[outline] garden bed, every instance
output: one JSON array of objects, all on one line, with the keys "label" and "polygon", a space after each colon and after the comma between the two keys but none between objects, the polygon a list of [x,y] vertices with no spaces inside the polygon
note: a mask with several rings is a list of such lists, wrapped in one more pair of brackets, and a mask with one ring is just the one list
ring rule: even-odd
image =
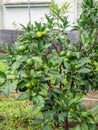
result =
[{"label": "garden bed", "polygon": [[[13,92],[11,93],[10,94],[10,95],[8,99],[2,94],[0,95],[0,99],[1,103],[0,104],[2,103],[6,104],[4,110],[3,110],[6,114],[8,110],[9,112],[9,114],[13,113],[11,114],[13,115],[9,115],[12,117],[7,117],[7,115],[2,115],[2,113],[0,110],[0,119],[1,123],[0,124],[2,128],[6,128],[6,125],[8,125],[9,122],[11,124],[7,127],[11,127],[13,126],[12,130],[16,129],[18,130],[22,129],[20,130],[25,130],[23,129],[27,130],[29,129],[29,125],[30,125],[28,121],[31,120],[31,116],[30,115],[34,116],[34,112],[32,115],[32,104],[28,101],[16,101],[15,98],[19,96],[19,93]],[[94,91],[96,92],[90,92],[87,94],[88,95],[84,97],[83,103],[87,109],[88,109],[92,107],[96,104],[98,104],[98,91]],[[25,113],[27,113],[28,114],[29,112],[28,118],[26,119],[27,121],[25,122]],[[75,127],[75,124],[71,122],[70,125],[71,129],[74,125]],[[32,127],[35,129],[33,130],[36,130],[36,126]],[[17,106],[19,106],[15,109],[17,110],[13,109]],[[19,115],[19,114],[21,110],[21,115]],[[4,125],[4,124],[6,120],[6,124]],[[53,129],[53,130],[57,130],[58,128],[57,129]],[[42,130],[40,129],[38,128],[38,130]],[[15,118],[14,116],[15,114]],[[18,128],[17,126],[18,124]],[[36,113],[35,114],[36,116]],[[10,118],[12,119],[9,119]],[[98,122],[98,119],[97,120]]]}]

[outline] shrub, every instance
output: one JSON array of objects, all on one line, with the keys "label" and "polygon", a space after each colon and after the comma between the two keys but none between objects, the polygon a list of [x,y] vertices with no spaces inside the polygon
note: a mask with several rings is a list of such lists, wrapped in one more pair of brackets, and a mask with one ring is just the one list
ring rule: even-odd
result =
[{"label": "shrub", "polygon": [[35,106],[35,110],[39,106],[41,111],[43,115],[43,118],[38,120],[33,121],[33,123],[43,123],[43,130],[52,129],[49,123],[54,122],[58,130],[61,123],[65,130],[69,130],[69,122],[73,122],[76,124],[73,129],[76,130],[81,130],[81,128],[84,130],[91,130],[95,129],[94,124],[95,124],[93,115],[89,110],[88,113],[81,104],[82,99],[83,95],[87,93],[91,89],[98,89],[98,60],[97,62],[98,56],[98,44],[97,46],[98,38],[97,36],[98,32],[98,13],[97,4],[94,0],[87,1],[89,0],[84,0],[82,3],[83,12],[81,14],[77,24],[74,29],[79,31],[79,41],[77,45],[71,44],[70,40],[66,38],[67,27],[69,27],[69,23],[66,16],[66,10],[70,4],[66,3],[60,8],[53,0],[50,6],[50,16],[46,15],[47,23],[41,23],[35,22],[35,24],[28,23],[27,27],[22,26],[25,31],[24,35],[8,50],[10,50],[9,54],[7,58],[9,67],[10,66],[9,70],[5,72],[6,74],[5,81],[0,88],[1,88],[6,96],[8,96],[10,91],[14,90],[22,92],[18,98],[18,99],[23,100],[28,99],[32,101]]}]

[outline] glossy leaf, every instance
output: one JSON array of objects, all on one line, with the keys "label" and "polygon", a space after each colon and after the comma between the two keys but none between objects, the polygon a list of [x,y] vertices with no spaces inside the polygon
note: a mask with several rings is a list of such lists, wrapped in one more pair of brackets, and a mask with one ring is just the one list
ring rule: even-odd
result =
[{"label": "glossy leaf", "polygon": [[47,124],[43,127],[43,129],[41,130],[52,130],[50,126]]},{"label": "glossy leaf", "polygon": [[30,95],[31,96],[29,92],[24,92],[22,93],[21,93],[17,99],[19,100],[23,100],[30,99]]},{"label": "glossy leaf", "polygon": [[5,82],[6,78],[6,77],[5,73],[4,73],[0,71],[0,85],[1,85]]},{"label": "glossy leaf", "polygon": [[4,85],[4,89],[3,92],[4,90],[4,94],[7,98],[8,97],[10,92],[15,91],[17,87],[17,81],[14,81],[14,82],[5,86]]},{"label": "glossy leaf", "polygon": [[82,68],[78,70],[80,71],[77,72],[84,74],[86,74],[90,72],[91,70],[85,67]]},{"label": "glossy leaf", "polygon": [[89,124],[83,123],[81,127],[82,129],[80,130],[89,130],[88,125]]}]

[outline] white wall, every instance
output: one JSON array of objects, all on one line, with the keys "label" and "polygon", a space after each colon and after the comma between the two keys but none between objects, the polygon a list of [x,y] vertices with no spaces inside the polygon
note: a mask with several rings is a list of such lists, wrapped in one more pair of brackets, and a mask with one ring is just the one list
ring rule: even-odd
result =
[{"label": "white wall", "polygon": [[[10,8],[10,6],[8,7],[4,5],[3,6],[3,28],[6,29],[12,29],[14,28],[13,24],[13,22],[15,26],[15,24],[19,25],[20,22],[22,24],[25,25],[28,23],[29,19],[28,7],[27,6],[23,7],[16,6],[14,7],[11,6]],[[48,6],[41,5],[41,6],[40,8],[40,4],[36,6],[32,6],[30,9],[31,13],[31,20],[32,22],[36,21],[40,21],[42,17],[44,20],[44,14],[48,13],[49,11],[49,10]],[[70,4],[69,12],[66,14],[69,16],[69,20],[71,24],[72,25],[73,25],[77,17],[77,1],[80,1],[78,0],[55,0],[60,6],[64,1],[68,1]]]},{"label": "white wall", "polygon": [[[29,21],[29,13],[27,8],[26,7],[24,8],[4,8],[4,17],[3,21],[4,21],[3,25],[5,29],[9,29],[14,28],[14,25],[17,24],[17,26],[20,24],[26,25]],[[40,21],[41,19],[42,18],[43,18],[45,13],[48,13],[48,8],[46,7],[42,7],[44,8],[40,7],[39,8],[37,7],[35,8],[31,8],[31,20],[32,22],[36,21]]]},{"label": "white wall", "polygon": [[0,28],[2,28],[2,0],[0,0]]}]

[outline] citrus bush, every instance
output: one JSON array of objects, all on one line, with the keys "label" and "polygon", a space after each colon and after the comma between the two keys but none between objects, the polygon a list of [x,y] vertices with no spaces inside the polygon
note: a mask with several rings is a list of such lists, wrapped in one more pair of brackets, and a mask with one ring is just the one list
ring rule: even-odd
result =
[{"label": "citrus bush", "polygon": [[81,103],[83,95],[87,93],[91,89],[98,89],[98,43],[98,36],[97,38],[98,32],[98,3],[93,0],[87,1],[89,0],[83,0],[82,5],[83,10],[77,22],[77,26],[74,27],[74,30],[78,30],[79,34],[79,40],[77,44],[72,44],[69,39],[66,38],[67,30],[69,23],[66,14],[69,4],[65,2],[60,8],[54,1],[51,2],[50,7],[50,15],[46,15],[47,23],[41,23],[35,22],[35,24],[28,23],[27,27],[21,25],[25,32],[21,37],[20,37],[18,41],[14,43],[12,47],[8,47],[9,53],[6,58],[10,67],[4,74],[5,81],[1,84],[0,91],[3,91],[5,96],[9,95],[10,91],[16,90],[16,92],[20,91],[21,93],[18,99],[21,100],[29,99],[29,100],[33,101],[34,107],[33,112],[39,105],[43,118],[41,119],[37,119],[31,123],[38,124],[36,123],[43,124],[42,130],[46,130],[46,129],[50,130],[52,129],[50,121],[55,123],[55,129],[59,129],[61,124],[65,130],[69,130],[70,126],[70,122],[74,122],[74,127],[70,130],[95,130],[95,124],[94,117],[91,111],[87,112]]}]

